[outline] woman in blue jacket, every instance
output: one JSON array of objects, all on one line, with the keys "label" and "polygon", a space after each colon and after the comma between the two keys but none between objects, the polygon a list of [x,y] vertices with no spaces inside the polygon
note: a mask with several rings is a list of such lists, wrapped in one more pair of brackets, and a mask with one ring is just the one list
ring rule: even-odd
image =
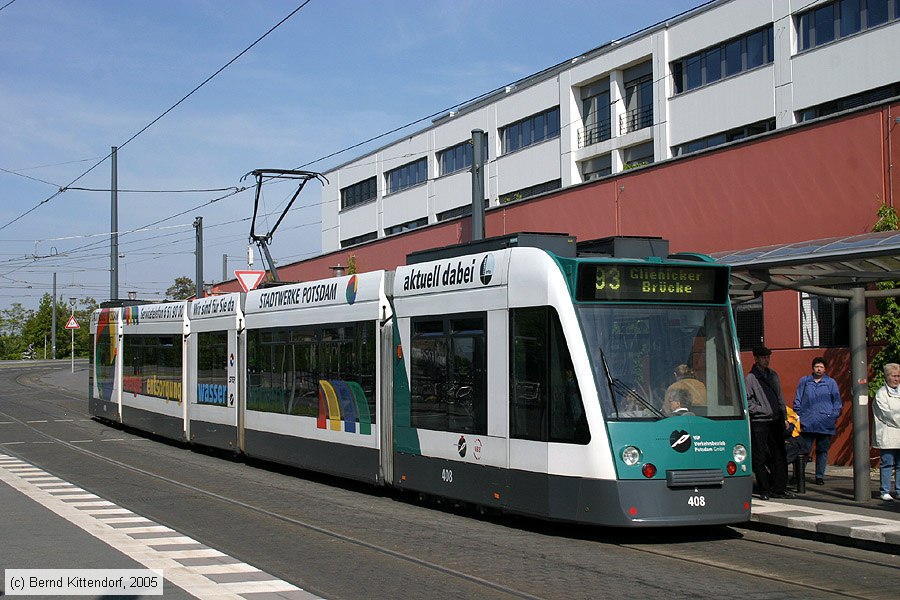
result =
[{"label": "woman in blue jacket", "polygon": [[825,374],[827,363],[823,357],[815,357],[812,362],[812,374],[802,377],[798,384],[793,406],[799,416],[804,452],[811,455],[814,443],[816,448],[815,484],[823,485],[831,439],[835,432],[836,423],[842,408],[842,402],[836,381]]}]

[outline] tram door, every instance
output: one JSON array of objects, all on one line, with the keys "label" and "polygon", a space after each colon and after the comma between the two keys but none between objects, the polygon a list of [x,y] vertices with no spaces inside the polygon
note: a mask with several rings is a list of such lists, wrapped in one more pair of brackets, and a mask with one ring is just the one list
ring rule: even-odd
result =
[{"label": "tram door", "polygon": [[380,367],[380,382],[377,413],[380,424],[380,444],[379,448],[380,458],[379,483],[383,484],[393,482],[393,476],[393,362],[392,358],[394,350],[393,336],[394,332],[394,321],[388,318],[380,329],[380,338],[379,351],[382,358],[379,362]]}]

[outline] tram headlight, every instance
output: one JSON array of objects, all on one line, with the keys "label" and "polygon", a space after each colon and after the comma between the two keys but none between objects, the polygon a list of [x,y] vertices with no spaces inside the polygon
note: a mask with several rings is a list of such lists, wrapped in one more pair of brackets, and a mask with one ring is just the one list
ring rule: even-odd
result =
[{"label": "tram headlight", "polygon": [[637,464],[640,460],[641,454],[640,450],[636,447],[632,446],[627,446],[622,452],[622,459],[625,464],[629,466],[633,466]]},{"label": "tram headlight", "polygon": [[739,464],[743,463],[746,459],[748,455],[747,449],[744,445],[740,444],[736,444],[733,449],[733,458],[735,462]]}]

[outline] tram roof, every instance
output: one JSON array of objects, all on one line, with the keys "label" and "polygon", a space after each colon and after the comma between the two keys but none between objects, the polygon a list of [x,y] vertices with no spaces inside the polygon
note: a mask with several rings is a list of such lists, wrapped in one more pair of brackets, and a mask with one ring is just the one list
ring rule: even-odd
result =
[{"label": "tram roof", "polygon": [[900,270],[900,231],[888,231],[841,237],[835,237],[785,244],[781,244],[710,254],[716,261],[731,266],[731,296],[736,297],[747,297],[767,290],[785,287],[773,282],[773,278],[793,286],[835,287],[851,284],[863,284],[896,279]]}]

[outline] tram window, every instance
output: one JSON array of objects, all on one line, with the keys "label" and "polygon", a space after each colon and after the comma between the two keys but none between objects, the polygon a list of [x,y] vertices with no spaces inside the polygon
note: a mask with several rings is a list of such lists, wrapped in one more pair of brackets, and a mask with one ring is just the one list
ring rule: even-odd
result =
[{"label": "tram window", "polygon": [[590,438],[580,393],[574,374],[574,370],[557,313],[548,307],[513,309],[510,315],[511,324],[510,393],[510,434],[512,438],[585,444]]},{"label": "tram window", "polygon": [[228,351],[227,332],[223,331],[197,333],[197,384],[210,387],[198,388],[197,403],[204,404],[225,405],[225,393],[221,390],[227,387],[227,355]]},{"label": "tram window", "polygon": [[319,368],[318,363],[317,342],[314,331],[295,331],[292,336],[293,348],[293,381],[288,410],[292,414],[318,415],[318,406]]},{"label": "tram window", "polygon": [[[138,335],[126,335],[123,341],[123,357],[125,377],[132,379],[129,383],[133,390],[140,388],[144,394],[169,400],[181,401],[182,355],[182,345],[176,342],[176,336]],[[157,380],[177,383],[177,386],[147,386],[149,380]],[[159,392],[149,393],[154,390]]]},{"label": "tram window", "polygon": [[411,363],[411,424],[418,428],[478,434],[487,433],[486,365],[486,319],[484,314],[475,315],[416,318],[412,324]]},{"label": "tram window", "polygon": [[[375,424],[375,322],[360,322],[348,324],[321,326],[309,326],[271,330],[249,330],[247,344],[248,394],[247,407],[251,410],[303,416],[320,417],[321,405],[319,401],[321,382],[326,381],[341,394],[352,394],[355,403],[363,399],[368,408],[355,416],[369,424]],[[349,418],[342,413],[341,419]],[[361,389],[363,398],[358,397]]]}]

